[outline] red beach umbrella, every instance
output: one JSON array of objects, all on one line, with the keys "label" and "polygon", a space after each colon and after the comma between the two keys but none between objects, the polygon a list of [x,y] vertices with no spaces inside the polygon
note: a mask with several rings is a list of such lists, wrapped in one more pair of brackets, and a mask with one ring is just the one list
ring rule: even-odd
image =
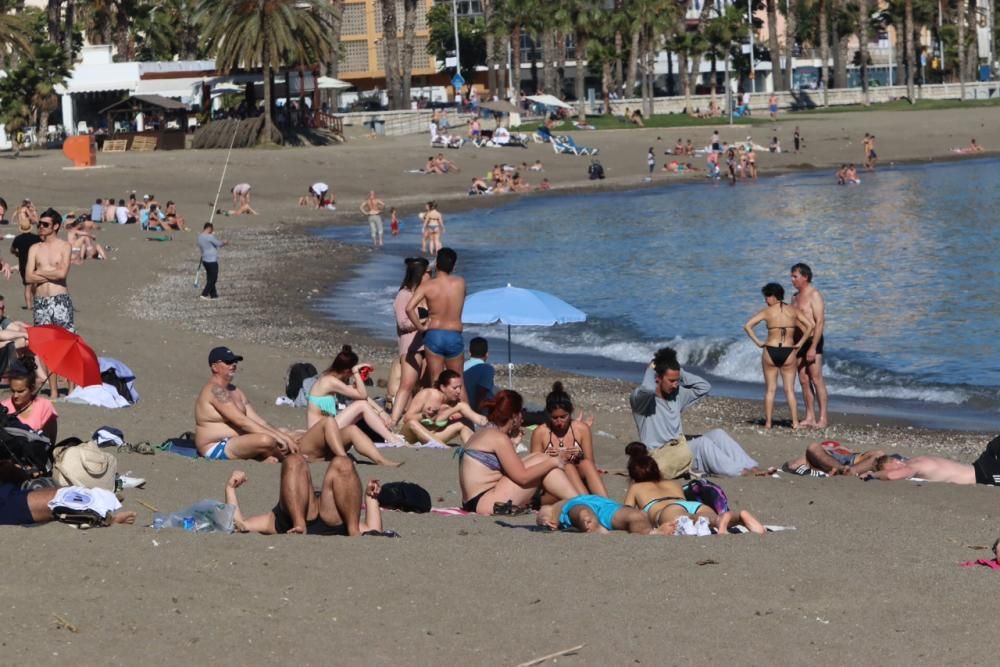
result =
[{"label": "red beach umbrella", "polygon": [[29,349],[41,359],[51,373],[67,378],[80,386],[89,386],[101,383],[100,367],[95,353],[80,336],[55,325],[27,326]]}]

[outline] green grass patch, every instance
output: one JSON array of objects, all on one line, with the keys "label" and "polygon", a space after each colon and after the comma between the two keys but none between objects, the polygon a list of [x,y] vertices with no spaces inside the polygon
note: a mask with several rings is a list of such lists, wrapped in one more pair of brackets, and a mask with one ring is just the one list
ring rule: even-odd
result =
[{"label": "green grass patch", "polygon": [[[957,100],[919,100],[912,104],[905,100],[897,100],[881,103],[873,103],[869,106],[857,105],[831,106],[826,108],[818,107],[812,109],[791,111],[796,115],[801,114],[834,113],[884,111],[917,111],[1000,106],[1000,99],[991,99],[987,100],[969,100],[965,101]],[[821,100],[821,94],[817,97],[817,101]]]}]

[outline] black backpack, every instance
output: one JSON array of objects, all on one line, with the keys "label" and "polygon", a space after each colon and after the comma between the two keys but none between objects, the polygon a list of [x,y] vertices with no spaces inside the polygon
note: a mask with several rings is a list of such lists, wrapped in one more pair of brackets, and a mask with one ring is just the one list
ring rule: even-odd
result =
[{"label": "black backpack", "polygon": [[285,395],[290,399],[294,401],[298,396],[303,386],[303,381],[319,374],[315,366],[307,362],[298,362],[292,364],[289,368],[286,376]]},{"label": "black backpack", "polygon": [[429,512],[431,508],[431,498],[427,490],[416,483],[405,482],[392,482],[382,485],[378,498],[380,505],[386,509],[393,509],[406,512],[423,513]]},{"label": "black backpack", "polygon": [[131,392],[128,386],[128,380],[120,378],[114,368],[109,368],[101,373],[101,377],[102,383],[108,384],[115,388],[119,395],[131,404],[133,401]]},{"label": "black backpack", "polygon": [[35,433],[22,424],[14,417],[7,414],[6,409],[0,406],[0,461],[10,462],[19,468],[27,478],[51,475],[53,462],[52,454],[53,446],[47,437]]},{"label": "black backpack", "polygon": [[603,166],[598,160],[593,160],[588,169],[589,180],[597,180],[604,179],[605,175]]}]

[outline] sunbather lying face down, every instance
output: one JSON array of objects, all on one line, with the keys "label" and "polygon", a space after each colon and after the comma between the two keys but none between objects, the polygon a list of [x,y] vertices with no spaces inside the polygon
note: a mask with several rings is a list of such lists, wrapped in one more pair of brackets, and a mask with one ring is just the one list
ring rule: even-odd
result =
[{"label": "sunbather lying face down", "polygon": [[[649,535],[654,533],[661,534],[651,523],[646,513],[633,507],[627,507],[616,501],[596,495],[581,495],[568,500],[564,500],[551,505],[543,505],[537,516],[537,524],[553,530],[574,528],[585,533],[607,533],[613,530],[624,530],[631,534]],[[664,534],[673,534],[673,525],[669,532]]]}]

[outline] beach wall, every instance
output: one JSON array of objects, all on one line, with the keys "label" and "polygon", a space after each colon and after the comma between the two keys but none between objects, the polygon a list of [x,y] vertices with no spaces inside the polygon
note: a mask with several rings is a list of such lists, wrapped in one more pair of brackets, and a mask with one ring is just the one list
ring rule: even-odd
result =
[{"label": "beach wall", "polygon": [[[819,107],[823,105],[823,92],[818,90],[777,91],[779,109]],[[961,99],[961,86],[957,83],[923,85],[916,87],[916,99],[930,100]],[[864,96],[861,88],[829,89],[826,97],[829,106],[859,105],[863,102]],[[1000,99],[1000,82],[966,83],[965,88],[965,100]],[[878,86],[869,88],[869,101],[874,104],[906,97],[906,85],[900,86]],[[654,114],[683,113],[687,101],[681,96],[654,98]],[[612,101],[613,112],[617,115],[623,115],[626,109],[642,108],[642,101],[639,97]],[[751,93],[750,110],[766,110],[771,93],[767,92]],[[690,97],[692,108],[707,110],[712,99],[711,95],[699,95]],[[724,95],[719,94],[714,99],[720,107],[724,107]]]}]

